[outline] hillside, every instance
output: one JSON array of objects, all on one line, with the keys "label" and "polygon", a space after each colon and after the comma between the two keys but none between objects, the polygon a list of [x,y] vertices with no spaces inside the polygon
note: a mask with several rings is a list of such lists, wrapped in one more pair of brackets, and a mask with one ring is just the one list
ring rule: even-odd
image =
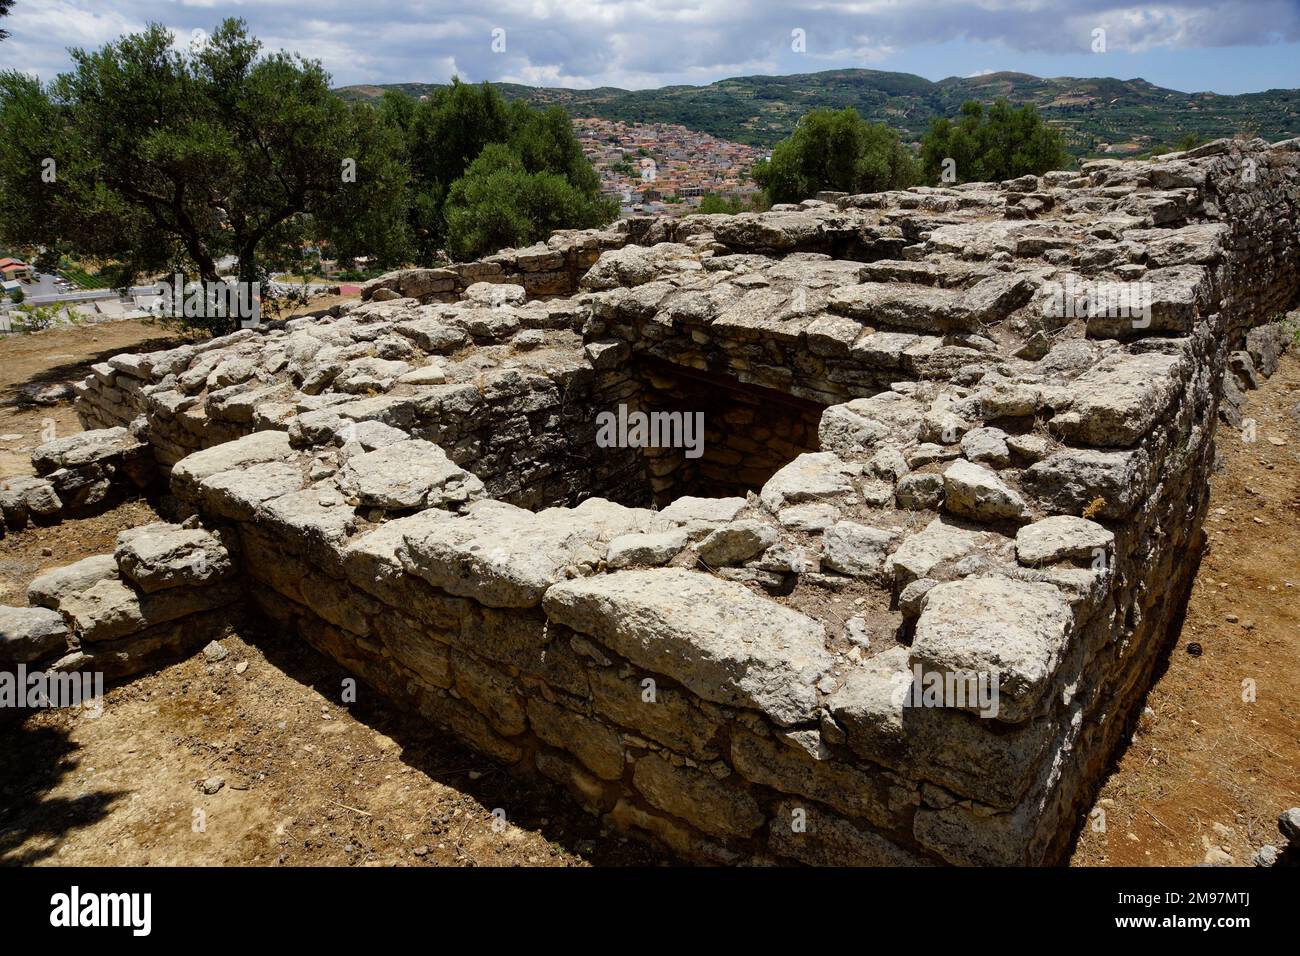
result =
[{"label": "hillside", "polygon": [[[965,99],[990,101],[1001,95],[1016,103],[1034,102],[1050,120],[1066,129],[1069,148],[1078,155],[1098,153],[1106,144],[1131,144],[1124,152],[1135,152],[1174,142],[1189,132],[1210,138],[1244,132],[1274,141],[1300,135],[1300,90],[1275,90],[1234,96],[1182,92],[1158,87],[1141,79],[1079,78],[1043,78],[1007,72],[933,82],[911,74],[859,69],[847,69],[800,75],[735,77],[702,86],[678,86],[633,91],[607,87],[584,90],[495,84],[508,99],[525,99],[537,105],[558,105],[574,116],[593,116],[626,121],[678,123],[725,139],[766,147],[787,136],[800,115],[817,106],[854,107],[869,120],[887,122],[908,139],[919,138],[934,117],[954,114]],[[337,91],[347,99],[372,99],[393,88],[418,97],[437,88],[435,84],[406,83],[386,86],[349,86]]]}]

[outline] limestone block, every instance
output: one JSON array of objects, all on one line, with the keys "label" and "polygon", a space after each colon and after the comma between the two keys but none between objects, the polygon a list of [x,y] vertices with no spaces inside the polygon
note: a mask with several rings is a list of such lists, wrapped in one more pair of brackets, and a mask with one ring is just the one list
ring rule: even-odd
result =
[{"label": "limestone block", "polygon": [[679,569],[622,571],[553,585],[546,593],[543,607],[551,620],[590,635],[642,668],[674,678],[705,700],[759,710],[783,726],[812,718],[816,705],[814,686],[833,661],[824,646],[824,627],[813,620],[759,596],[742,585],[719,580],[707,574]]},{"label": "limestone block", "polygon": [[31,607],[23,608],[0,605],[0,664],[31,664],[58,654],[66,647],[68,628],[59,612],[42,607]]}]

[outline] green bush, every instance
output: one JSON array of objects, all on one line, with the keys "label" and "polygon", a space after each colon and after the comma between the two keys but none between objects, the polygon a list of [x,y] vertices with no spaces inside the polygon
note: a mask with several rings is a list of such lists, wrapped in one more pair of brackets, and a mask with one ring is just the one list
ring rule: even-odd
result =
[{"label": "green bush", "polygon": [[11,311],[11,323],[17,331],[26,333],[46,330],[52,325],[58,313],[57,306],[38,306],[30,305],[22,308],[17,308]]},{"label": "green bush", "polygon": [[617,205],[599,198],[600,178],[583,153],[567,114],[557,107],[539,111],[520,101],[507,103],[490,84],[472,85],[455,80],[421,103],[401,94],[385,94],[379,111],[404,140],[409,159],[412,196],[408,214],[416,261],[427,265],[437,260],[444,245],[456,257],[475,257],[502,247],[535,241],[554,229],[602,225],[617,215]]},{"label": "green bush", "polygon": [[770,160],[756,163],[752,175],[772,203],[799,202],[825,190],[859,193],[904,188],[917,182],[917,171],[910,153],[899,141],[895,133],[883,124],[866,123],[852,107],[841,110],[817,109],[803,116],[792,135],[774,148]]},{"label": "green bush", "polygon": [[529,172],[520,156],[505,144],[488,144],[464,175],[451,185],[446,202],[447,242],[450,253],[460,259],[473,258],[507,246],[524,246],[544,238],[555,229],[570,227],[595,227],[613,217],[617,211],[611,202],[587,195],[563,175],[547,171]]},{"label": "green bush", "polygon": [[[987,110],[980,102],[973,100],[963,103],[957,120],[935,119],[922,141],[921,160],[925,177],[932,182],[995,182],[1067,167],[1072,162],[1065,149],[1061,132],[1045,123],[1033,105],[1013,107],[1004,99],[998,99]],[[945,179],[945,163],[951,159],[952,179]]]}]

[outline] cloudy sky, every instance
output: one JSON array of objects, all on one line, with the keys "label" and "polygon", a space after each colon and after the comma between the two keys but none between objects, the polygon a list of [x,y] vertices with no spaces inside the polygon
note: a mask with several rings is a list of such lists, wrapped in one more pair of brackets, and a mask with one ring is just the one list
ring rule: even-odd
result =
[{"label": "cloudy sky", "polygon": [[[13,36],[0,44],[0,66],[37,72],[45,80],[68,66],[67,47],[95,47],[155,20],[166,25],[184,42],[228,16],[243,17],[268,47],[293,50],[322,61],[340,85],[410,81],[444,82],[454,74],[469,80],[501,80],[548,86],[646,88],[678,83],[701,84],[729,76],[763,73],[787,74],[857,66],[916,73],[931,79],[1011,69],[1040,75],[1138,77],[1179,90],[1233,93],[1300,85],[1300,0],[1198,0],[1145,4],[1106,0],[812,0],[799,4],[769,0],[314,0],[19,0],[3,24]],[[1093,51],[1102,37],[1105,51]]]}]

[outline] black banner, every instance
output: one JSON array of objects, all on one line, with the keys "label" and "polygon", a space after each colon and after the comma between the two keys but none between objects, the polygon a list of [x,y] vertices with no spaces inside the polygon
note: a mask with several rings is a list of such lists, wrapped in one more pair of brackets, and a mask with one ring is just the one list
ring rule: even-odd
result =
[{"label": "black banner", "polygon": [[0,870],[0,918],[13,943],[33,935],[79,942],[108,938],[129,945],[155,940],[208,946],[283,937],[336,946],[406,933],[469,933],[495,945],[510,935],[534,942],[553,932],[572,939],[628,940],[659,932],[716,938],[733,946],[748,939],[761,946],[780,923],[838,933],[841,920],[861,933],[875,927],[895,939],[913,932],[930,941],[935,933],[959,933],[964,919],[978,936],[1039,930],[1077,939],[1200,935],[1225,942],[1260,929],[1277,934],[1292,921],[1283,899],[1294,899],[1293,870],[1191,868],[1187,869],[1003,870],[586,869],[57,869]]}]

